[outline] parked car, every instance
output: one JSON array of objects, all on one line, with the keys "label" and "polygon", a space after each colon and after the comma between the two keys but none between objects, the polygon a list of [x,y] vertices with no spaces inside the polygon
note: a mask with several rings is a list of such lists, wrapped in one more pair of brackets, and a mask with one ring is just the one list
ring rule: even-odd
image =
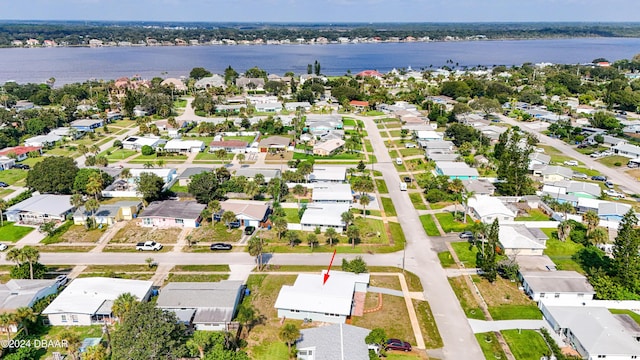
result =
[{"label": "parked car", "polygon": [[402,165],[403,161],[402,158],[396,158],[395,161],[397,165]]},{"label": "parked car", "polygon": [[229,227],[233,229],[235,228],[239,228],[241,225],[240,221],[233,221],[235,222],[230,222],[228,225]]},{"label": "parked car", "polygon": [[14,164],[12,167],[12,168],[28,170],[30,169],[30,166],[25,164]]},{"label": "parked car", "polygon": [[0,187],[4,188],[9,186],[10,185],[4,182],[0,181]]},{"label": "parked car", "polygon": [[574,178],[583,179],[588,179],[588,176],[586,174],[579,172],[574,172],[573,175]]},{"label": "parked car", "polygon": [[608,189],[603,191],[606,195],[616,198],[625,198],[625,195],[621,193],[611,189]]},{"label": "parked car", "polygon": [[543,153],[545,152],[544,148],[541,148],[535,147],[533,150],[538,153]]},{"label": "parked car", "polygon": [[4,251],[8,249],[8,246],[6,244],[2,243],[0,243],[0,251]]},{"label": "parked car", "polygon": [[232,245],[231,244],[223,243],[215,243],[210,246],[210,250],[214,251],[219,250],[230,250],[232,249]]},{"label": "parked car", "polygon": [[62,286],[66,284],[69,280],[67,276],[68,275],[60,275],[56,277],[56,283],[58,286]]},{"label": "parked car", "polygon": [[409,176],[405,176],[403,179],[403,181],[407,183],[411,183],[412,181],[412,180]]},{"label": "parked car", "polygon": [[567,160],[569,161],[565,161],[564,164],[568,166],[578,166],[578,162],[575,160]]},{"label": "parked car", "polygon": [[388,350],[396,350],[405,351],[407,352],[412,350],[412,348],[410,344],[404,341],[397,339],[388,339],[384,347]]},{"label": "parked car", "polygon": [[140,242],[136,244],[136,250],[141,251],[158,251],[162,249],[163,245],[159,243],[157,243],[153,241],[147,241],[145,242]]},{"label": "parked car", "polygon": [[605,181],[604,185],[608,188],[611,189],[615,188],[614,187],[614,184],[610,181]]},{"label": "parked car", "polygon": [[254,233],[255,229],[255,227],[253,226],[246,226],[244,230],[245,235],[252,235]]},{"label": "parked car", "polygon": [[593,176],[592,175],[591,180],[598,181],[607,181],[607,177],[605,176],[599,175],[595,175],[597,176]]},{"label": "parked car", "polygon": [[582,149],[587,148],[589,145],[582,143],[581,145],[580,143],[577,147],[577,148]]},{"label": "parked car", "polygon": [[460,232],[459,237],[461,239],[473,239],[474,237],[473,233],[470,231],[465,231],[461,233]]}]

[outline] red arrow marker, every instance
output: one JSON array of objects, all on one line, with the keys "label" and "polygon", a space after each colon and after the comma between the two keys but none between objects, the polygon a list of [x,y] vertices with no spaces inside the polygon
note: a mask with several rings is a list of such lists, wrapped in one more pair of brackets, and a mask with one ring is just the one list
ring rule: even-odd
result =
[{"label": "red arrow marker", "polygon": [[338,249],[334,249],[334,252],[331,259],[327,272],[324,274],[323,285],[326,284],[326,283],[330,276],[329,273],[334,259],[336,254],[336,250]]}]

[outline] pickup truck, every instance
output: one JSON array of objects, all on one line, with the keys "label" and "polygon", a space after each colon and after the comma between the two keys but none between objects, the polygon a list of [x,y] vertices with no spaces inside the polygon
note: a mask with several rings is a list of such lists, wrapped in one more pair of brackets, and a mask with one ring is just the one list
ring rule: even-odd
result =
[{"label": "pickup truck", "polygon": [[136,250],[141,251],[158,251],[162,249],[163,247],[164,246],[159,243],[157,243],[153,241],[149,241],[145,242],[141,242],[136,244]]}]

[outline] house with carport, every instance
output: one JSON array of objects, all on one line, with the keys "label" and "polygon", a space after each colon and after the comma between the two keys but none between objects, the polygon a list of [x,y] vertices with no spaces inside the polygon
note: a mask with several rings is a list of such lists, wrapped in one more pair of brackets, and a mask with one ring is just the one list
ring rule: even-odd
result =
[{"label": "house with carport", "polygon": [[75,225],[85,225],[88,219],[93,218],[96,225],[103,225],[110,226],[119,221],[128,220],[132,220],[138,213],[142,206],[141,201],[122,201],[111,204],[100,204],[100,207],[93,213],[89,211],[83,206],[78,208],[73,215],[73,220]]},{"label": "house with carport", "polygon": [[291,143],[291,139],[287,137],[281,136],[270,136],[260,140],[258,146],[260,152],[279,151],[286,151]]}]

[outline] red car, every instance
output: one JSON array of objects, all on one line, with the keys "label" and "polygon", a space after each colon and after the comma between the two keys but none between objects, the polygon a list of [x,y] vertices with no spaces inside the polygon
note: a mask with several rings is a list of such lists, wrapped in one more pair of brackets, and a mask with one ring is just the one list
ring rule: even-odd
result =
[{"label": "red car", "polygon": [[398,339],[388,339],[385,346],[385,349],[390,350],[396,350],[403,351],[407,352],[412,350],[412,348],[410,344],[406,342],[402,341]]}]

